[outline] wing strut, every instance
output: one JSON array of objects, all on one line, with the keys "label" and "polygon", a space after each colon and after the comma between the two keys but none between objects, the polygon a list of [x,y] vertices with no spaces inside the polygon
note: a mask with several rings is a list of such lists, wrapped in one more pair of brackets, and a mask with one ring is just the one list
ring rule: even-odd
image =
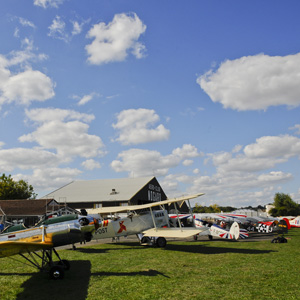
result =
[{"label": "wing strut", "polygon": [[157,231],[157,227],[155,221],[155,220],[151,206],[150,208],[151,216],[152,218],[155,230]]},{"label": "wing strut", "polygon": [[183,231],[182,228],[179,216],[177,207],[177,203],[175,202],[174,201],[174,205],[177,216],[178,223],[181,230],[182,231]]},{"label": "wing strut", "polygon": [[187,200],[189,208],[189,209],[192,219],[193,227],[195,227],[195,223],[194,216],[191,206],[190,201],[190,199]]},{"label": "wing strut", "polygon": [[[62,260],[59,255],[55,248],[50,248],[52,249],[43,249],[42,251],[42,255],[34,251],[30,252],[29,250],[28,252],[28,256],[25,255],[21,253],[18,254],[22,257],[28,262],[39,270],[42,271],[49,271],[50,278],[55,279],[62,279],[64,276],[64,271],[70,269],[70,265],[68,261],[66,260]],[[55,263],[53,260],[53,252],[59,261]],[[38,258],[41,260],[40,264],[36,258]]]}]

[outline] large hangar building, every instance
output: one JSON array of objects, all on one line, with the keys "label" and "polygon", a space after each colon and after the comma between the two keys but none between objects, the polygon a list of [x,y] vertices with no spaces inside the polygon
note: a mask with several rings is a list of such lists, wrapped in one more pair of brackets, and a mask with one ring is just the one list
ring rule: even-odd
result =
[{"label": "large hangar building", "polygon": [[166,195],[155,177],[144,177],[142,178],[127,178],[111,179],[89,180],[84,180],[74,181],[42,197],[42,199],[55,199],[60,204],[64,204],[74,209],[84,209],[104,207],[115,206],[121,206],[145,204],[159,201],[167,199]]}]

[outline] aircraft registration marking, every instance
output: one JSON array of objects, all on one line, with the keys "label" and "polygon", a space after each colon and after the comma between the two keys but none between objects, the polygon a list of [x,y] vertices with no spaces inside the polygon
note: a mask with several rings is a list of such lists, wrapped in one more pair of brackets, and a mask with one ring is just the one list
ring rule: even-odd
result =
[{"label": "aircraft registration marking", "polygon": [[101,228],[97,229],[96,233],[99,234],[107,233],[107,227],[103,228]]}]

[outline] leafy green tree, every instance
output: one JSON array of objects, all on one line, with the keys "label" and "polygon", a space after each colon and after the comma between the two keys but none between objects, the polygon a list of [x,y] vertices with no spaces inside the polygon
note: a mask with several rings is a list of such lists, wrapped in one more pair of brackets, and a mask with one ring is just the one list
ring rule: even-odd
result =
[{"label": "leafy green tree", "polygon": [[232,212],[237,209],[236,207],[228,206],[220,206],[220,210],[224,213]]},{"label": "leafy green tree", "polygon": [[300,215],[300,205],[293,201],[291,197],[287,194],[281,193],[276,193],[274,199],[274,204],[273,202],[274,208],[270,209],[270,214],[275,217],[282,216],[296,216]]},{"label": "leafy green tree", "polygon": [[220,206],[216,204],[213,204],[208,207],[207,206],[203,206],[199,205],[196,203],[194,209],[193,207],[193,212],[196,213],[220,213],[222,210]]},{"label": "leafy green tree", "polygon": [[36,195],[32,186],[30,185],[25,181],[24,180],[14,181],[10,174],[8,177],[4,173],[0,178],[0,199],[3,200],[24,199],[28,199],[30,198],[35,199]]},{"label": "leafy green tree", "polygon": [[197,203],[196,202],[194,209],[193,207],[193,212],[196,213],[204,213],[204,207],[202,206]]}]

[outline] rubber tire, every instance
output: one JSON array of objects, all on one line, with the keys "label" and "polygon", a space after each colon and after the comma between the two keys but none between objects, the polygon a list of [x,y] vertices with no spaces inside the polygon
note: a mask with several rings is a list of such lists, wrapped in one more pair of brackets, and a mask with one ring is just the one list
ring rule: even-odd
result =
[{"label": "rubber tire", "polygon": [[159,237],[158,239],[157,237],[156,244],[157,246],[161,248],[165,247],[167,243],[166,239],[163,237]]},{"label": "rubber tire", "polygon": [[57,266],[53,266],[50,270],[49,274],[51,279],[55,280],[59,279],[63,279],[64,277],[64,271],[62,267],[58,265]]}]

